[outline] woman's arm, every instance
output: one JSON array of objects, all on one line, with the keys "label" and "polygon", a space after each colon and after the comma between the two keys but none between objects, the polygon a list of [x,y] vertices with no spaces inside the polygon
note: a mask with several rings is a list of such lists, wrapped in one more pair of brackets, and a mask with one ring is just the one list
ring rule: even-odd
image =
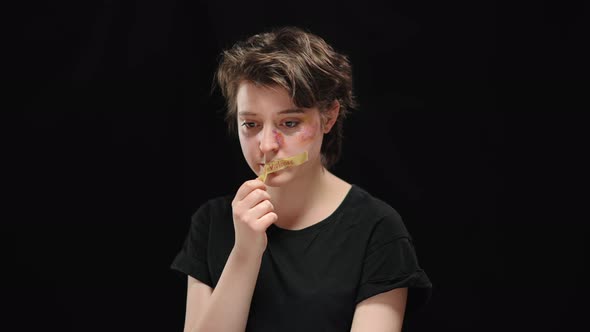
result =
[{"label": "woman's arm", "polygon": [[205,299],[194,300],[195,308],[187,309],[186,326],[194,322],[194,326],[184,330],[188,332],[244,332],[246,327],[252,298],[261,265],[264,252],[268,243],[266,229],[277,220],[278,216],[274,213],[274,208],[270,200],[270,196],[266,191],[266,186],[261,180],[251,180],[245,182],[238,190],[232,204],[232,211],[235,234],[235,242],[219,280],[212,292],[210,297],[203,295]]},{"label": "woman's arm", "polygon": [[[262,260],[261,256],[241,254],[235,248],[229,256],[218,283],[209,297],[201,292],[199,300],[195,299],[187,299],[187,312],[185,332],[200,332],[204,331],[211,332],[243,332],[246,327],[251,301]],[[194,326],[189,326],[193,322]]]},{"label": "woman's arm", "polygon": [[197,315],[202,312],[206,305],[206,304],[210,297],[212,292],[212,288],[199,280],[192,277],[193,276],[188,275],[187,280],[187,288],[186,307],[185,322],[183,331],[188,332],[193,330],[198,318]]},{"label": "woman's arm", "polygon": [[407,298],[407,288],[400,288],[373,296],[359,303],[356,307],[351,328],[351,332],[371,331],[374,332],[397,332],[401,331],[405,310]]}]

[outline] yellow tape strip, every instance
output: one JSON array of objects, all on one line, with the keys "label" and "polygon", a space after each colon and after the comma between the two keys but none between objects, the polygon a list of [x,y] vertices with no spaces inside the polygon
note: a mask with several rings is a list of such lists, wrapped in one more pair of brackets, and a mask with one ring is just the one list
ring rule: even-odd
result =
[{"label": "yellow tape strip", "polygon": [[307,151],[294,156],[281,159],[274,160],[266,164],[262,173],[258,178],[259,179],[264,182],[269,174],[276,172],[289,167],[297,166],[304,163],[304,162],[308,161],[308,155]]}]

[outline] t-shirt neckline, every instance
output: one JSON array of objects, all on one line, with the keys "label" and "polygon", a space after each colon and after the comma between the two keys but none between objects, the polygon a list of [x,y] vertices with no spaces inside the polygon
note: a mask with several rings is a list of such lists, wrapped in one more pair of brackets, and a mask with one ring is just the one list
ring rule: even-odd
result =
[{"label": "t-shirt neckline", "polygon": [[294,230],[282,228],[273,224],[270,225],[267,230],[274,234],[286,234],[293,235],[306,234],[322,227],[328,224],[348,205],[348,201],[352,199],[353,191],[356,191],[357,187],[355,184],[351,184],[351,186],[348,191],[344,198],[340,203],[336,209],[328,216],[322,220],[314,224],[298,230]]}]

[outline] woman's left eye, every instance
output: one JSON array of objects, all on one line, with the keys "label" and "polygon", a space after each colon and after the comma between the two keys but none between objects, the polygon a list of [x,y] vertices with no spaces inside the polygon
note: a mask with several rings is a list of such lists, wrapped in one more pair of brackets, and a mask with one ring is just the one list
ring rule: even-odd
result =
[{"label": "woman's left eye", "polygon": [[299,123],[300,122],[294,121],[285,121],[284,124],[287,128],[295,128]]}]

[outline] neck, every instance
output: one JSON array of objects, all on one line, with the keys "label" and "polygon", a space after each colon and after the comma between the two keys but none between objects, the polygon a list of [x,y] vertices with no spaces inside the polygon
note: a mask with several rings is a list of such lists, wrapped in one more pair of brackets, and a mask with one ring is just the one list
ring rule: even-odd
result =
[{"label": "neck", "polygon": [[279,218],[275,225],[284,228],[290,228],[294,227],[298,220],[303,216],[304,212],[310,210],[313,202],[317,202],[322,195],[331,174],[322,165],[313,169],[312,174],[307,174],[296,181],[293,181],[280,187],[266,187],[271,197],[271,201]]}]

